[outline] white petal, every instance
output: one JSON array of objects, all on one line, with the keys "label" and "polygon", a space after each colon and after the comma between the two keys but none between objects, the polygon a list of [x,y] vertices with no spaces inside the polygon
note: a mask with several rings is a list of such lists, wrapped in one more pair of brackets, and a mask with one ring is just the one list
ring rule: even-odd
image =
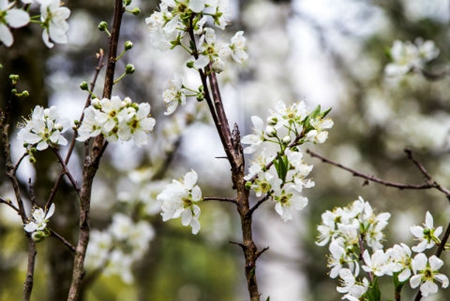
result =
[{"label": "white petal", "polygon": [[422,275],[420,274],[418,275],[414,275],[414,276],[410,278],[410,284],[411,288],[416,288],[420,285],[421,281],[421,279]]},{"label": "white petal", "polygon": [[28,24],[30,20],[30,17],[28,13],[20,9],[12,9],[7,12],[6,17],[5,16],[6,21],[10,27],[17,28],[22,27]]},{"label": "white petal", "polygon": [[0,24],[0,40],[6,47],[10,47],[13,43],[13,36],[10,30],[5,24],[1,23]]}]

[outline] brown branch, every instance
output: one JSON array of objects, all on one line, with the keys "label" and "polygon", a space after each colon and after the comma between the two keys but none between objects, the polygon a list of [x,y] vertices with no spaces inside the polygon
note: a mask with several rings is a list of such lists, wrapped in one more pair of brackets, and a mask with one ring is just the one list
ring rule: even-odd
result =
[{"label": "brown branch", "polygon": [[237,204],[236,200],[235,199],[220,197],[205,197],[204,196],[203,201],[212,201],[227,202],[234,203],[232,204]]},{"label": "brown branch", "polygon": [[[104,139],[100,134],[94,140],[91,154],[86,153],[82,177],[83,181],[80,194],[80,211],[79,234],[78,241],[75,254],[72,281],[68,297],[68,301],[75,301],[79,299],[82,287],[82,280],[85,274],[84,267],[84,261],[89,240],[90,230],[89,224],[90,214],[90,207],[92,187],[94,178],[99,166],[100,159],[108,143],[104,143]],[[118,43],[123,14],[125,10],[123,6],[123,0],[115,0],[113,25],[109,42],[109,53],[103,93],[103,98],[111,98],[112,91],[114,84],[114,78]]]},{"label": "brown branch", "polygon": [[308,149],[306,152],[312,156],[318,158],[323,162],[334,166],[347,171],[353,174],[353,176],[362,178],[368,181],[374,182],[388,187],[392,187],[400,189],[421,190],[432,189],[436,189],[444,193],[448,199],[449,195],[449,191],[441,187],[437,182],[433,181],[432,182],[428,181],[424,184],[407,184],[394,182],[381,179],[374,176],[368,175],[353,169],[331,160],[316,153]]},{"label": "brown branch", "polygon": [[52,147],[53,148],[51,148],[58,160],[62,168],[62,172],[61,170],[60,174],[66,175],[77,193],[78,196],[80,192],[80,189],[78,185],[78,184],[68,169],[65,162],[59,153],[58,150]]},{"label": "brown branch", "polygon": [[[3,202],[7,204],[17,212],[21,218],[23,224],[27,223],[27,216],[25,212],[24,204],[22,199],[20,187],[16,174],[18,163],[15,167],[12,162],[11,155],[11,149],[8,131],[9,129],[9,125],[7,121],[11,108],[11,104],[13,97],[13,92],[11,95],[6,105],[5,111],[0,110],[0,133],[4,148],[3,153],[5,161],[5,173],[9,179],[13,188],[18,206],[17,208],[7,201]],[[28,254],[27,273],[23,288],[23,301],[30,301],[33,286],[34,270],[35,266],[36,250],[35,243],[29,234],[26,235],[28,242]],[[20,163],[23,158],[23,156],[19,162]]]},{"label": "brown branch", "polygon": [[62,236],[60,235],[52,229],[50,228],[48,228],[52,236],[53,236],[59,240],[73,253],[77,252],[76,251],[75,247]]},{"label": "brown branch", "polygon": [[[97,55],[97,64],[93,78],[93,79],[90,85],[90,90],[92,91],[96,84],[99,74],[101,70],[104,65],[103,58],[104,60],[104,53],[102,49],[100,49]],[[56,195],[57,190],[64,175],[64,170],[61,170],[60,174],[56,180],[46,204],[47,209],[51,205]],[[72,138],[66,157],[64,161],[65,165],[67,165],[73,152],[75,146],[78,130],[77,126],[74,129],[74,135]],[[90,105],[91,100],[91,96],[92,95],[88,94],[80,119],[80,126],[84,118],[84,109]],[[79,194],[79,188],[78,191]]]}]

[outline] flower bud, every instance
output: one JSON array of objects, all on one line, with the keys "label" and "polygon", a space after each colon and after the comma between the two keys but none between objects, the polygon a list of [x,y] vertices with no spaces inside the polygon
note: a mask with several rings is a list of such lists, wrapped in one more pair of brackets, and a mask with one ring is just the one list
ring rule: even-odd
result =
[{"label": "flower bud", "polygon": [[135,68],[133,64],[127,64],[125,68],[125,73],[127,74],[131,74],[135,72]]},{"label": "flower bud", "polygon": [[19,79],[19,75],[15,74],[11,74],[10,73],[9,78],[11,81],[13,85],[17,84],[17,83]]},{"label": "flower bud", "polygon": [[130,11],[129,12],[136,16],[137,14],[138,16],[141,12],[140,8],[137,7],[132,10]]},{"label": "flower bud", "polygon": [[275,128],[271,126],[267,126],[266,128],[266,132],[269,137],[275,137],[277,133],[276,129]]},{"label": "flower bud", "polygon": [[127,41],[124,43],[124,47],[125,51],[127,51],[133,48],[133,43],[131,41]]},{"label": "flower bud", "polygon": [[284,138],[283,136],[282,142],[287,145],[288,144],[292,141],[291,137],[289,136],[285,136]]},{"label": "flower bud", "polygon": [[186,63],[187,68],[193,68],[194,66],[194,61],[191,60]]},{"label": "flower bud", "polygon": [[33,233],[32,236],[33,241],[38,242],[39,242],[45,239],[46,237],[46,236],[45,232],[41,231],[37,231]]},{"label": "flower bud", "polygon": [[268,125],[275,126],[278,122],[278,118],[275,116],[269,116],[267,119],[267,121]]},{"label": "flower bud", "polygon": [[83,81],[80,85],[81,90],[88,91],[89,89],[88,83],[85,81]]},{"label": "flower bud", "polygon": [[106,21],[101,21],[98,26],[98,28],[100,31],[104,31],[107,30],[108,24]]}]

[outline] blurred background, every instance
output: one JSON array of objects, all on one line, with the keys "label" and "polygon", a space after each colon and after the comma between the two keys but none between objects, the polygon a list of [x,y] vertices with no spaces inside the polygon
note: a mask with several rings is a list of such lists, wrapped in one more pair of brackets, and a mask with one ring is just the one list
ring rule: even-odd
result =
[{"label": "blurred background", "polygon": [[[257,115],[264,119],[277,101],[305,101],[310,108],[320,105],[333,108],[330,114],[335,124],[326,143],[312,148],[331,159],[370,175],[401,183],[422,183],[423,177],[407,158],[403,150],[408,147],[439,183],[450,188],[449,141],[450,118],[449,77],[431,81],[418,74],[388,78],[383,71],[389,60],[389,49],[395,40],[414,41],[417,37],[435,41],[441,55],[425,67],[430,73],[448,72],[449,50],[450,3],[443,0],[310,0],[246,1],[230,0],[232,15],[231,27],[217,35],[227,40],[238,30],[244,30],[250,59],[240,67],[229,63],[229,68],[219,75],[223,97],[231,124],[237,122],[243,135],[251,132],[250,116]],[[130,143],[110,144],[96,179],[93,193],[91,227],[105,232],[112,223],[114,213],[121,212],[135,220],[150,222],[152,234],[140,259],[125,267],[113,262],[104,267],[88,269],[83,300],[247,300],[241,249],[228,241],[240,241],[240,227],[234,207],[230,204],[209,202],[202,204],[201,231],[196,237],[177,220],[162,224],[155,196],[173,178],[178,179],[193,167],[199,175],[199,184],[205,196],[233,197],[228,163],[218,158],[224,155],[204,103],[198,103],[193,99],[173,116],[164,116],[165,107],[161,95],[176,71],[188,82],[196,83],[194,75],[181,71],[187,58],[181,50],[161,53],[151,46],[144,20],[152,13],[158,2],[133,0],[132,7],[139,6],[143,13],[137,17],[127,14],[124,19],[121,41],[131,40],[135,46],[117,64],[117,77],[128,63],[135,64],[136,72],[119,83],[112,94],[150,103],[157,124],[149,147],[137,149]],[[327,248],[315,246],[318,226],[322,212],[337,206],[345,206],[361,196],[380,212],[392,212],[384,246],[388,247],[401,242],[414,245],[408,226],[423,224],[427,209],[434,215],[436,225],[445,225],[450,215],[448,200],[436,191],[403,191],[374,184],[364,185],[364,181],[305,154],[305,160],[314,166],[312,176],[317,186],[306,191],[310,205],[285,224],[275,212],[272,204],[266,203],[255,213],[255,238],[259,248],[271,247],[259,260],[257,271],[262,299],[279,300],[341,300],[335,288],[338,283],[327,276]],[[14,73],[21,76],[19,88],[30,91],[30,97],[13,103],[15,122],[30,114],[35,105],[56,105],[61,115],[73,120],[79,118],[87,95],[78,88],[82,81],[91,81],[96,63],[95,54],[100,48],[107,49],[107,36],[96,28],[101,20],[111,23],[112,1],[66,0],[65,5],[71,9],[69,43],[49,51],[41,41],[41,29],[36,26],[14,31],[15,43],[11,48],[0,47],[0,60],[4,67],[0,72],[0,98],[2,108],[9,94],[7,75]],[[0,205],[0,300],[16,300],[20,298],[26,270],[26,242],[20,221],[10,208]],[[50,238],[39,245],[33,300],[66,300],[71,277],[72,256],[56,239]],[[25,190],[29,177],[34,183],[39,204],[44,205],[59,169],[51,153],[38,154],[35,165],[24,162],[18,172]],[[77,236],[76,197],[67,183],[60,187],[56,200],[57,212],[49,225],[73,243]],[[82,149],[81,144],[69,167],[79,180]],[[12,198],[12,191],[5,175],[0,173],[0,195]],[[393,298],[393,285],[382,281],[383,299]],[[423,300],[446,300],[449,291],[443,293]],[[406,286],[403,300],[411,300],[414,293]],[[13,143],[15,161],[21,154],[20,145]],[[100,95],[103,84],[101,76],[94,92]],[[11,137],[15,140],[16,131],[11,128]],[[448,265],[442,271],[450,275]],[[126,270],[132,274],[123,277]],[[448,261],[448,253],[442,259]]]}]

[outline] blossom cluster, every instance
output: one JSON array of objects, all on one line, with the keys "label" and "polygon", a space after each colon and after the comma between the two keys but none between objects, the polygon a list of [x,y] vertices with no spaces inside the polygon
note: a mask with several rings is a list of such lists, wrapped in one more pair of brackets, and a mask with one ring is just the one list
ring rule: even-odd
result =
[{"label": "blossom cluster", "polygon": [[[322,214],[322,224],[318,226],[319,235],[316,244],[322,246],[329,244],[330,253],[327,265],[330,269],[329,275],[332,279],[339,277],[341,286],[337,287],[337,291],[344,294],[343,299],[354,301],[364,298],[372,300],[369,296],[380,295],[376,279],[383,276],[393,276],[397,288],[401,288],[404,283],[409,280],[410,286],[414,288],[420,287],[421,295],[426,296],[436,293],[438,289],[436,282],[440,282],[443,288],[448,287],[448,277],[438,271],[443,265],[443,261],[434,255],[428,257],[421,252],[432,247],[440,241],[438,237],[442,232],[442,227],[434,228],[432,215],[427,211],[425,227],[413,226],[409,228],[419,241],[418,245],[411,249],[417,253],[414,257],[410,247],[404,243],[396,244],[392,247],[384,250],[382,242],[384,238],[383,231],[388,224],[390,213],[384,213],[376,214],[369,203],[360,198],[344,208],[336,208],[331,211],[327,211]],[[360,276],[361,268],[367,276]]]},{"label": "blossom cluster", "polygon": [[193,234],[197,234],[200,229],[199,217],[201,212],[200,207],[196,204],[202,200],[202,192],[199,186],[197,184],[198,178],[197,174],[193,169],[184,176],[183,180],[174,180],[157,196],[157,200],[161,202],[162,216],[164,222],[170,219],[175,219],[181,217],[183,226],[191,225]]},{"label": "blossom cluster", "polygon": [[133,139],[134,143],[139,147],[148,143],[148,132],[153,130],[155,123],[155,119],[149,116],[151,107],[149,103],[134,103],[127,97],[123,100],[118,96],[114,96],[110,99],[106,98],[100,99],[95,98],[91,101],[91,105],[84,110],[84,118],[78,130],[78,135],[77,140],[81,141],[85,141],[91,137],[95,137],[101,134],[110,142],[114,142],[119,140],[126,141]]},{"label": "blossom cluster", "polygon": [[[36,0],[35,2],[32,0],[21,0],[26,5],[30,5],[36,2],[40,7],[40,21],[39,23],[43,29],[42,38],[47,47],[51,48],[55,45],[52,42],[62,44],[67,43],[67,33],[69,26],[66,20],[67,20],[71,12],[67,7],[62,7],[60,0]],[[0,42],[8,47],[12,46],[14,39],[10,29],[23,27],[29,24],[31,19],[29,14],[25,7],[17,8],[18,1],[9,2],[8,0],[0,0]]]},{"label": "blossom cluster", "polygon": [[55,106],[48,108],[44,108],[40,106],[36,106],[33,111],[29,119],[25,119],[21,125],[22,127],[18,133],[18,138],[23,144],[30,156],[31,160],[33,160],[33,152],[35,149],[39,151],[45,150],[49,147],[58,147],[58,145],[67,145],[67,140],[61,135],[70,128],[70,121],[65,118],[60,118]]},{"label": "blossom cluster", "polygon": [[392,60],[393,61],[386,66],[385,71],[387,75],[396,76],[400,76],[413,71],[422,69],[426,64],[436,58],[440,52],[433,41],[429,40],[427,41],[417,38],[414,44],[409,41],[404,42],[396,40],[390,50],[390,55]]},{"label": "blossom cluster", "polygon": [[134,280],[132,274],[132,264],[142,258],[148,249],[149,245],[155,234],[154,230],[148,222],[144,221],[135,222],[128,216],[117,212],[113,217],[112,222],[108,228],[102,231],[96,230],[91,231],[90,236],[90,242],[88,246],[86,258],[86,265],[88,269],[103,269],[104,275],[119,275],[125,283],[130,283]]},{"label": "blossom cluster", "polygon": [[39,207],[33,207],[32,210],[31,216],[28,221],[24,226],[25,231],[31,234],[33,240],[38,242],[49,236],[50,232],[47,227],[47,222],[48,224],[50,217],[55,213],[55,206],[53,202],[47,211]]},{"label": "blossom cluster", "polygon": [[245,178],[247,182],[247,187],[255,192],[257,197],[270,197],[275,203],[275,209],[284,221],[292,220],[292,210],[301,210],[307,205],[308,199],[301,195],[303,188],[312,188],[315,184],[308,176],[313,167],[304,162],[302,152],[299,146],[305,142],[321,143],[325,142],[328,136],[327,130],[333,126],[332,120],[326,116],[330,110],[322,111],[319,105],[313,112],[307,110],[304,102],[294,103],[288,106],[284,102],[280,101],[267,119],[266,124],[259,116],[252,116],[253,127],[254,133],[242,137],[242,143],[248,145],[243,152],[247,154],[256,154]]},{"label": "blossom cluster", "polygon": [[[248,57],[246,50],[246,40],[243,31],[236,32],[228,44],[218,39],[214,28],[207,26],[209,20],[216,27],[223,30],[229,22],[228,1],[222,0],[163,0],[160,4],[158,10],[145,20],[150,32],[150,39],[153,46],[162,51],[166,51],[179,46],[188,52],[191,57],[187,65],[190,68],[210,70],[220,74],[225,68],[225,61],[230,58],[239,63],[245,62]],[[203,94],[203,88],[195,89],[189,89],[183,85],[181,78],[175,77],[170,83],[170,87],[163,92],[163,98],[167,105],[166,115],[172,114],[180,104],[184,105],[188,96],[195,96],[198,100],[202,100]]]}]

